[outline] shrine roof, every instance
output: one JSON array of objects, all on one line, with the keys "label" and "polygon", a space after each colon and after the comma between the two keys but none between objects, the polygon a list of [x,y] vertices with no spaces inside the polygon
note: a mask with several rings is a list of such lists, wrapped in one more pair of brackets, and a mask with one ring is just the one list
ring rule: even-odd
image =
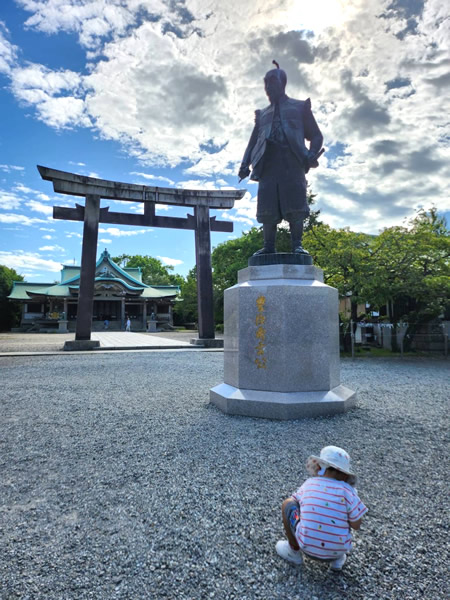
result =
[{"label": "shrine roof", "polygon": [[[148,285],[142,282],[142,272],[140,267],[127,268],[123,269],[113,261],[106,247],[96,264],[96,283],[110,283],[122,286],[126,290],[141,298],[174,298],[180,290],[179,286],[173,285]],[[8,298],[12,300],[28,300],[39,297],[54,298],[73,298],[73,293],[79,289],[81,267],[77,265],[63,265],[61,273],[61,283],[29,283],[25,281],[15,282]]]},{"label": "shrine roof", "polygon": [[[96,272],[95,283],[103,282],[119,285],[133,294],[144,299],[173,298],[179,293],[179,286],[164,285],[152,286],[142,283],[142,273],[139,267],[123,269],[113,262],[106,248],[96,263]],[[81,266],[73,265],[63,265],[61,276],[61,283],[39,283],[15,282],[8,299],[28,301],[32,298],[47,297],[70,298],[79,288]]]},{"label": "shrine roof", "polygon": [[61,276],[61,282],[59,283],[63,283],[68,280],[78,275],[79,277],[80,269],[81,267],[77,265],[62,265]]},{"label": "shrine roof", "polygon": [[147,287],[143,292],[140,297],[145,298],[172,298],[177,296],[179,289],[177,286],[167,286],[166,289],[157,286]]},{"label": "shrine roof", "polygon": [[25,281],[19,282],[13,282],[13,287],[9,296],[8,297],[9,299],[18,300],[29,300],[30,298],[26,291],[31,291],[36,292],[48,289],[47,288],[55,284],[49,283],[29,283]]},{"label": "shrine roof", "polygon": [[54,284],[46,288],[32,289],[29,288],[26,290],[27,298],[28,299],[39,296],[52,297],[71,297],[70,291],[68,286],[60,284]]},{"label": "shrine roof", "polygon": [[[133,291],[137,291],[142,292],[147,286],[143,284],[139,286],[134,286],[123,280],[119,278],[115,277],[105,277],[101,276],[99,277],[95,277],[95,282],[108,282],[119,283],[129,290]],[[80,284],[71,284],[67,286],[71,289],[78,289]],[[59,284],[57,284],[61,287],[66,287]]]}]

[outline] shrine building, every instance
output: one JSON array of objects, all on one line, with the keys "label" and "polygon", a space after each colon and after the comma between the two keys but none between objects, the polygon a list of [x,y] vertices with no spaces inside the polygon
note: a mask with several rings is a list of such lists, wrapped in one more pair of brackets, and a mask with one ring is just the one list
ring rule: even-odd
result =
[{"label": "shrine building", "polygon": [[[144,331],[148,329],[148,321],[155,320],[161,327],[165,324],[173,326],[172,308],[179,291],[179,285],[147,285],[142,282],[142,273],[140,268],[122,268],[113,262],[106,248],[96,263],[95,275],[92,330],[103,329],[105,320],[109,321],[108,328],[116,330],[123,329],[127,318],[131,320],[133,331]],[[14,282],[13,288],[8,298],[23,305],[20,330],[25,331],[32,329],[41,331],[57,329],[59,321],[67,321],[68,331],[75,331],[80,279],[80,266],[63,265],[60,283],[44,283]]]}]

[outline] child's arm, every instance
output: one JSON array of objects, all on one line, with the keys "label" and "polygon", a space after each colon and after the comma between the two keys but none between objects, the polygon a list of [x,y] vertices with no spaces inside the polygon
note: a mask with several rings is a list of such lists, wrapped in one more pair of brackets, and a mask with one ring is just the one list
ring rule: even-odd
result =
[{"label": "child's arm", "polygon": [[349,521],[349,525],[352,529],[357,530],[359,530],[361,525],[362,519],[363,518],[361,518],[356,521],[350,522],[352,521]]}]

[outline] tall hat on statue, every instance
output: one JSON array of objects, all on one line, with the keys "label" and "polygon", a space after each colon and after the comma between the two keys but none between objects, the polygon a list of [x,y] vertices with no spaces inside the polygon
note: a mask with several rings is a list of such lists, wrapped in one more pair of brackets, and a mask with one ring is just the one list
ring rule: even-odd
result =
[{"label": "tall hat on statue", "polygon": [[272,104],[278,102],[285,94],[285,89],[287,81],[287,77],[285,71],[280,68],[278,63],[274,60],[272,61],[277,67],[268,71],[265,76],[264,81],[266,93],[269,99]]},{"label": "tall hat on statue", "polygon": [[264,80],[267,81],[274,78],[281,84],[283,88],[286,86],[287,80],[287,76],[285,70],[281,69],[277,61],[273,60],[272,63],[277,67],[270,70],[265,74]]}]

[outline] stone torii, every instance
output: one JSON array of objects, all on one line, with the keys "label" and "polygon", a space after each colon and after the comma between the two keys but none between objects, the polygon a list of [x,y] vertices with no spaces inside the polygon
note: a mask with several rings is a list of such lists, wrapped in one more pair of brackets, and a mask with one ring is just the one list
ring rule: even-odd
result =
[{"label": "stone torii", "polygon": [[[84,221],[79,294],[74,350],[77,347],[95,347],[99,343],[91,340],[92,315],[98,232],[99,223],[184,229],[195,230],[198,304],[198,344],[214,345],[215,330],[214,326],[210,231],[233,232],[233,222],[217,221],[215,217],[209,217],[209,209],[231,209],[236,201],[243,197],[247,190],[190,190],[186,189],[157,187],[125,183],[88,177],[41,166],[37,166],[41,177],[53,183],[53,188],[56,193],[85,197],[85,206],[76,204],[75,208],[53,206],[53,219]],[[144,206],[144,214],[132,214],[109,211],[109,207],[100,208],[100,199],[136,202],[142,202]],[[185,217],[162,217],[155,214],[155,204],[165,204],[189,207],[193,207],[194,214],[189,214]]]}]

